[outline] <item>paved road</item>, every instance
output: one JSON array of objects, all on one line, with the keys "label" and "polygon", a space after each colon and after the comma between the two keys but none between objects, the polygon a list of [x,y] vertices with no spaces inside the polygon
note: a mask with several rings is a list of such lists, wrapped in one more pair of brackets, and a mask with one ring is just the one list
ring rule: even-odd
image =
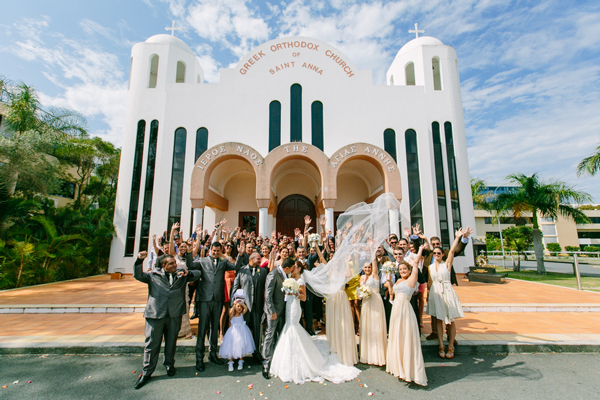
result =
[{"label": "paved road", "polygon": [[[369,398],[368,392],[374,392],[373,399],[500,399],[597,399],[600,392],[600,357],[596,354],[524,354],[516,355],[458,356],[453,360],[443,362],[433,354],[425,357],[429,386],[424,388],[402,382],[385,373],[384,368],[359,366],[363,369],[357,380],[339,385],[311,383],[300,385],[289,384],[289,388],[285,390],[285,384],[275,379],[267,381],[261,376],[259,366],[255,364],[241,372],[228,373],[225,366],[208,365],[201,377],[195,375],[193,356],[179,356],[177,362],[180,367],[176,376],[172,378],[167,377],[162,366],[155,372],[152,380],[141,390],[133,390],[141,364],[141,357],[137,356],[9,356],[0,356],[0,386],[7,385],[7,389],[0,389],[1,399],[193,399],[310,399],[347,400]],[[252,382],[254,386],[250,391],[248,387]]]},{"label": "paved road", "polygon": [[[553,262],[545,261],[545,267],[548,272],[553,272],[573,274],[573,270],[572,263]],[[600,265],[590,264],[584,264],[579,262],[580,272],[581,276],[593,276],[600,277]],[[525,261],[521,260],[521,270],[537,270],[537,265],[535,261]],[[502,266],[502,259],[490,259],[489,263],[498,266]],[[512,268],[512,260],[508,257],[506,260],[506,268]]]}]

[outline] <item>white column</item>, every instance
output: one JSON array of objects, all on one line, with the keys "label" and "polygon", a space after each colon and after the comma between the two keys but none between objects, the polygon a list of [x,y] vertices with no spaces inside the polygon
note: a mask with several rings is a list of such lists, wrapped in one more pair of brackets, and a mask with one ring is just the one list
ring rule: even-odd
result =
[{"label": "white column", "polygon": [[399,226],[399,210],[397,209],[390,209],[389,211],[388,209],[389,216],[390,234],[393,233],[400,237]]},{"label": "white column", "polygon": [[326,208],[325,210],[326,224],[326,230],[330,230],[331,231],[333,236],[335,236],[334,216],[334,212],[333,208]]},{"label": "white column", "polygon": [[268,218],[269,220],[268,208],[259,208],[259,230],[258,234],[261,236],[267,236],[269,235],[268,228]]},{"label": "white column", "polygon": [[193,233],[196,228],[197,225],[203,223],[203,209],[201,208],[194,208],[193,211],[193,216],[192,229],[191,227],[192,233]]},{"label": "white column", "polygon": [[203,217],[203,221],[204,229],[208,230],[209,234],[214,230],[214,227],[216,223],[216,215],[215,211],[211,208],[210,207],[206,207],[204,208]]}]

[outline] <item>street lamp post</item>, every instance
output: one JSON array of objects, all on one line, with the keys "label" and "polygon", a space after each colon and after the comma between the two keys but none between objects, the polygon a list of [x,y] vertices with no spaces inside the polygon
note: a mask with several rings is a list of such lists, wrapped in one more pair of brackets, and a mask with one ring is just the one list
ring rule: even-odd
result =
[{"label": "street lamp post", "polygon": [[[506,269],[505,260],[506,259],[502,231],[499,217],[499,213],[497,209],[496,211],[496,216],[499,228],[499,231],[501,243],[502,252],[503,268]],[[498,190],[499,186],[497,186],[494,192],[494,193],[495,198],[497,194],[496,191]]]}]

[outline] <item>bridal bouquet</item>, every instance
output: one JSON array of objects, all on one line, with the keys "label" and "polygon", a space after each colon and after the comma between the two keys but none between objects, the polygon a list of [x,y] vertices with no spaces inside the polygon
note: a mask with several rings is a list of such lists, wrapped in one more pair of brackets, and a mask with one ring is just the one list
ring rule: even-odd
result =
[{"label": "bridal bouquet", "polygon": [[316,245],[320,245],[322,244],[321,237],[319,234],[315,233],[311,234],[310,234],[308,238],[308,243],[309,243],[311,247],[315,247]]},{"label": "bridal bouquet", "polygon": [[372,292],[372,288],[366,285],[362,284],[357,288],[357,294],[358,298],[363,299],[363,300],[368,298],[371,296]]},{"label": "bridal bouquet", "polygon": [[389,274],[387,273],[393,274],[397,272],[397,268],[395,264],[396,263],[390,262],[392,261],[388,261],[384,263],[381,269],[384,274]]},{"label": "bridal bouquet", "polygon": [[283,285],[281,289],[283,293],[294,295],[298,294],[299,290],[299,285],[297,281],[293,278],[287,278],[283,283]]}]

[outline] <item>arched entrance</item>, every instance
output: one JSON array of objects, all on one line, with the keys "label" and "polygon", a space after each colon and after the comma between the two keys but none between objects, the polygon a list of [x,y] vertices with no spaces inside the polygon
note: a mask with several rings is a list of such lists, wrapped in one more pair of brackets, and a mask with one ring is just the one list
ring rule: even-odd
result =
[{"label": "arched entrance", "polygon": [[296,228],[304,229],[304,217],[307,215],[311,216],[313,228],[316,224],[316,214],[315,207],[312,201],[305,196],[297,194],[292,194],[280,201],[277,208],[276,221],[276,230],[281,233],[293,236],[295,227]]}]

